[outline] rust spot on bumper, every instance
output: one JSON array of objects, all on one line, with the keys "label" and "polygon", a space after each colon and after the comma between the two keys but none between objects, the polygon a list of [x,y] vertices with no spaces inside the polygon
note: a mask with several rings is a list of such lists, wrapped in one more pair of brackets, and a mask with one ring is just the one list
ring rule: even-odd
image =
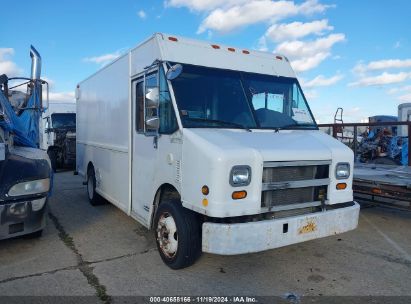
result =
[{"label": "rust spot on bumper", "polygon": [[317,228],[317,226],[315,222],[314,221],[310,221],[305,225],[300,228],[299,227],[298,233],[301,234],[309,233],[315,231]]}]

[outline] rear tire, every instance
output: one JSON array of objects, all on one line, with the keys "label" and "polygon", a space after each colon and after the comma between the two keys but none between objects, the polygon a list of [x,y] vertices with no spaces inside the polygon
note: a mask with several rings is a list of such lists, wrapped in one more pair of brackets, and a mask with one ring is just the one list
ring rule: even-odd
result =
[{"label": "rear tire", "polygon": [[90,167],[87,174],[87,192],[89,201],[92,206],[97,206],[103,204],[104,202],[103,198],[96,192],[96,181],[94,169],[93,167]]},{"label": "rear tire", "polygon": [[187,267],[193,264],[201,256],[201,225],[195,213],[183,207],[179,201],[166,201],[161,203],[156,213],[154,224],[156,241],[158,250],[163,261],[166,265],[173,269],[179,269]]}]

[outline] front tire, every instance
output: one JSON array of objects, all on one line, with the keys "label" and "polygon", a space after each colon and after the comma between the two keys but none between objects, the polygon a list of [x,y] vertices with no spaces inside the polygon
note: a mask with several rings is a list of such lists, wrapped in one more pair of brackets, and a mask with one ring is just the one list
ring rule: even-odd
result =
[{"label": "front tire", "polygon": [[97,206],[103,204],[103,198],[97,193],[96,192],[96,181],[94,169],[92,166],[88,171],[87,176],[87,192],[89,201],[92,206]]},{"label": "front tire", "polygon": [[201,254],[201,228],[200,223],[195,213],[183,207],[179,201],[166,201],[161,203],[156,213],[154,224],[156,241],[158,250],[163,261],[166,265],[173,269],[179,269],[187,267],[193,264],[198,259]]},{"label": "front tire", "polygon": [[47,153],[50,159],[51,165],[53,172],[56,172],[57,170],[57,154],[55,150],[49,150]]},{"label": "front tire", "polygon": [[37,231],[29,234],[23,235],[23,238],[28,239],[33,239],[40,238],[42,236],[43,230],[44,229]]}]

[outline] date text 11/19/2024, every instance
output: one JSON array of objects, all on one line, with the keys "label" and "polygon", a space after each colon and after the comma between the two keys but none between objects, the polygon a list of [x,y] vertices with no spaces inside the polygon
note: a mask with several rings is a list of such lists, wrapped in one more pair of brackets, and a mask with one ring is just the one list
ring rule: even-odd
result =
[{"label": "date text 11/19/2024", "polygon": [[150,303],[259,303],[255,297],[241,296],[232,296],[228,297],[224,296],[168,296],[170,297],[164,296],[157,297],[150,297],[149,300]]}]

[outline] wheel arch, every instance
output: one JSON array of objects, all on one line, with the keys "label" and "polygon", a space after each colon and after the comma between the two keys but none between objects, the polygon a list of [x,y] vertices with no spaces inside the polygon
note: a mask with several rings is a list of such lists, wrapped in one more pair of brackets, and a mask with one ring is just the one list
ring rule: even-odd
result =
[{"label": "wheel arch", "polygon": [[169,183],[165,183],[158,187],[158,188],[154,197],[154,198],[152,206],[153,211],[151,215],[150,220],[149,226],[151,229],[153,228],[154,218],[158,208],[161,203],[165,201],[177,201],[181,203],[181,197],[180,193],[175,186]]}]

